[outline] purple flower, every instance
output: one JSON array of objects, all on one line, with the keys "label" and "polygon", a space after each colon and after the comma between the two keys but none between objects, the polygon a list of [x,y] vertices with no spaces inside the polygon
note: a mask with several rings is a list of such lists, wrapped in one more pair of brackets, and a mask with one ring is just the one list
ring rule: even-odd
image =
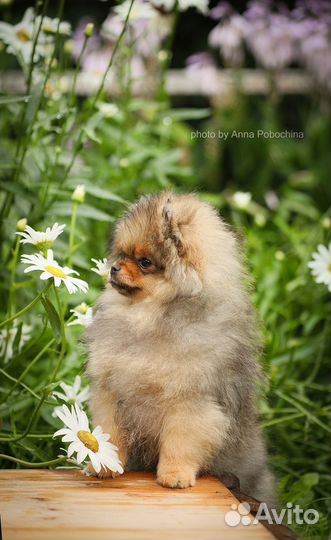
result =
[{"label": "purple flower", "polygon": [[112,47],[109,45],[93,50],[84,56],[82,63],[83,71],[84,71],[100,75],[104,73],[107,68],[112,52]]},{"label": "purple flower", "polygon": [[216,20],[220,20],[233,14],[234,12],[233,8],[228,2],[222,1],[209,11],[209,13],[210,17]]},{"label": "purple flower", "polygon": [[331,7],[329,0],[299,0],[291,11],[285,4],[274,2],[270,0],[251,0],[242,16],[235,12],[232,6],[226,2],[222,2],[210,11],[211,17],[219,20],[218,24],[211,32],[209,36],[209,45],[219,49],[226,65],[239,66],[244,62],[244,45],[252,53],[257,63],[266,69],[278,71],[294,63],[302,65],[309,71],[317,83],[324,88],[331,88],[331,56],[329,46],[330,39]]},{"label": "purple flower", "polygon": [[170,33],[172,25],[172,18],[167,15],[163,15],[155,11],[154,17],[148,20],[138,20],[133,23],[131,30],[131,35],[136,54],[143,56],[145,58],[155,58],[155,56],[162,46],[165,39]]},{"label": "purple flower", "polygon": [[304,19],[308,17],[312,17],[318,19],[324,20],[326,24],[330,24],[331,12],[331,8],[329,0],[299,0],[296,5],[292,12],[292,17],[298,20]]},{"label": "purple flower", "polygon": [[250,21],[255,21],[259,19],[266,19],[270,13],[272,8],[272,4],[271,0],[251,0],[248,4],[247,10],[245,12],[245,18]]},{"label": "purple flower", "polygon": [[123,20],[116,14],[110,14],[105,20],[102,25],[101,30],[101,35],[103,39],[111,43],[116,42],[123,28]]},{"label": "purple flower", "polygon": [[211,54],[205,52],[194,54],[187,58],[186,62],[187,66],[186,70],[190,75],[191,78],[196,80],[200,83],[201,88],[205,94],[213,94],[217,93],[218,87],[218,80],[217,67],[213,58]]},{"label": "purple flower", "polygon": [[254,55],[258,63],[267,69],[276,70],[282,69],[293,62],[296,56],[296,45],[291,23],[288,17],[282,14],[276,13],[269,13],[266,18],[253,20],[246,27],[246,37],[247,43]]},{"label": "purple flower", "polygon": [[328,32],[324,25],[321,23],[319,32],[313,32],[307,35],[304,40],[300,43],[300,52],[302,60],[307,69],[312,75],[320,86],[331,91],[331,62],[330,45]]},{"label": "purple flower", "polygon": [[211,47],[219,48],[225,64],[231,66],[238,66],[242,65],[244,58],[244,52],[243,48],[244,38],[246,31],[246,22],[243,17],[237,14],[234,14],[223,22],[220,22],[211,32],[208,39]]}]

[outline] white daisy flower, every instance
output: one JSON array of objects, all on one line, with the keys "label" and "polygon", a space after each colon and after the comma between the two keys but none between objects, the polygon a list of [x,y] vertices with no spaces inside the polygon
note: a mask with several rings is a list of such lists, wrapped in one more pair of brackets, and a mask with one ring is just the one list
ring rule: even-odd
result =
[{"label": "white daisy flower", "polygon": [[[16,320],[13,326],[9,329],[4,329],[0,331],[0,357],[4,357],[4,362],[6,363],[13,357],[15,341],[19,328]],[[30,340],[31,336],[30,334],[32,327],[28,325],[23,323],[21,330],[21,334],[19,340],[17,350],[19,353],[25,343]]]},{"label": "white daisy flower", "polygon": [[32,244],[36,246],[39,250],[44,251],[51,247],[53,243],[56,239],[63,231],[65,227],[65,224],[59,225],[56,223],[51,227],[47,227],[45,232],[41,231],[37,231],[28,225],[26,225],[23,232],[17,232],[16,234],[24,238],[19,243],[26,244]]},{"label": "white daisy flower", "polygon": [[107,103],[101,102],[97,104],[97,106],[102,115],[107,118],[113,118],[117,116],[119,112],[119,110],[118,106],[112,103]]},{"label": "white daisy flower", "polygon": [[93,258],[90,260],[96,264],[96,268],[91,268],[92,271],[96,273],[102,277],[106,280],[109,278],[109,269],[108,265],[107,258],[103,258],[102,260]]},{"label": "white daisy flower", "polygon": [[32,264],[24,270],[24,274],[33,271],[41,271],[40,279],[43,280],[53,278],[55,286],[59,287],[63,282],[70,294],[75,293],[78,289],[86,293],[88,289],[88,284],[84,281],[80,279],[72,277],[70,274],[75,274],[80,275],[75,271],[67,267],[61,267],[54,258],[52,249],[48,249],[46,258],[42,254],[26,255],[21,256],[21,262],[25,264]]},{"label": "white daisy flower", "polygon": [[[22,20],[17,25],[12,25],[4,22],[0,22],[0,38],[7,46],[7,51],[16,56],[26,64],[30,64],[33,45],[33,39],[38,27],[34,19],[34,12],[33,8],[28,8],[25,13]],[[53,46],[53,39],[49,36],[47,36],[41,32],[38,38],[38,42],[35,48],[34,61],[38,60],[39,57],[51,54]]]},{"label": "white daisy flower", "polygon": [[[60,35],[64,35],[69,36],[71,33],[71,26],[69,22],[63,21],[59,22],[58,18],[53,19],[47,16],[43,16],[42,25],[41,30],[46,34],[54,34],[59,33]],[[36,19],[36,26],[38,29],[40,22],[40,15]]]},{"label": "white daisy flower", "polygon": [[235,204],[238,208],[243,209],[247,208],[249,204],[251,201],[252,197],[251,193],[247,192],[236,191],[233,195],[232,199]]},{"label": "white daisy flower", "polygon": [[102,428],[98,425],[91,433],[88,419],[86,413],[75,404],[70,410],[65,404],[57,411],[57,415],[66,427],[54,432],[54,436],[63,436],[61,441],[70,443],[67,452],[69,459],[76,452],[77,454],[76,458],[79,465],[87,458],[89,458],[96,472],[100,472],[102,467],[121,474],[124,472],[118,457],[118,448],[109,442],[110,435],[103,433]]},{"label": "white daisy flower", "polygon": [[76,318],[72,322],[68,323],[68,326],[81,325],[85,327],[89,326],[91,324],[93,317],[93,312],[92,308],[88,306],[85,302],[84,302],[69,311],[74,314]]},{"label": "white daisy flower", "polygon": [[[129,18],[130,22],[145,19],[151,19],[155,17],[155,11],[152,6],[148,3],[140,0],[136,0],[133,5],[131,9]],[[130,0],[125,0],[122,4],[118,5],[114,9],[115,13],[124,21],[127,16],[131,2]]]},{"label": "white daisy flower", "polygon": [[[80,408],[83,404],[89,397],[89,387],[81,388],[81,376],[77,375],[72,386],[65,383],[60,383],[59,385],[63,392],[55,391],[53,392],[53,396],[72,405],[77,404]],[[57,416],[57,411],[61,409],[61,405],[60,407],[56,407],[52,414],[53,417]]]},{"label": "white daisy flower", "polygon": [[317,251],[312,254],[312,260],[307,264],[310,269],[317,283],[321,283],[327,285],[329,291],[331,292],[331,241],[328,247],[321,245],[318,246]]},{"label": "white daisy flower", "polygon": [[184,11],[191,7],[195,8],[201,12],[205,14],[207,13],[208,9],[209,0],[178,0],[178,6],[180,11]]},{"label": "white daisy flower", "polygon": [[[193,7],[205,14],[207,13],[208,9],[209,0],[178,0],[178,7],[179,11],[184,11],[191,7]],[[156,8],[163,7],[166,11],[170,11],[174,9],[177,0],[151,0],[151,2]]]}]

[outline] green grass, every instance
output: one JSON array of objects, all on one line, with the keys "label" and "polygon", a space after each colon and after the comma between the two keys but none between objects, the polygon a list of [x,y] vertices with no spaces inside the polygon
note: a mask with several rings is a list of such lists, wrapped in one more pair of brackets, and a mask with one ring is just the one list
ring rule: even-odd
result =
[{"label": "green grass", "polygon": [[[133,98],[126,85],[110,115],[101,105],[108,102],[101,86],[97,96],[80,100],[64,94],[58,99],[44,96],[43,86],[50,73],[41,65],[42,84],[32,78],[28,100],[0,98],[0,211],[1,215],[0,254],[1,261],[0,278],[1,321],[7,319],[33,302],[44,286],[36,273],[24,274],[19,258],[22,253],[34,253],[33,247],[19,245],[15,234],[17,221],[25,216],[32,227],[42,229],[55,223],[66,223],[66,229],[53,246],[56,259],[63,265],[69,262],[89,284],[89,292],[69,296],[63,287],[56,290],[51,286],[34,306],[16,319],[17,327],[12,353],[6,362],[9,335],[14,323],[7,323],[2,329],[0,400],[0,418],[2,453],[11,457],[2,459],[2,467],[33,465],[55,466],[61,443],[51,437],[60,424],[51,414],[58,402],[51,394],[61,381],[72,383],[77,374],[84,376],[85,351],[80,342],[82,327],[66,325],[72,308],[84,301],[92,305],[102,290],[103,280],[91,271],[91,258],[104,258],[111,227],[128,203],[144,193],[168,189],[198,192],[202,199],[212,202],[238,233],[246,239],[247,263],[255,281],[253,296],[265,342],[265,351],[262,360],[267,377],[265,392],[260,401],[261,418],[269,445],[271,458],[279,483],[279,499],[283,505],[289,502],[320,511],[320,519],[317,525],[297,527],[304,538],[326,538],[329,530],[330,482],[330,417],[328,345],[330,341],[330,322],[327,287],[315,282],[307,265],[319,243],[327,245],[329,236],[327,171],[329,164],[327,137],[328,117],[312,98],[311,113],[302,121],[306,134],[305,141],[282,141],[250,146],[248,142],[228,146],[224,144],[195,147],[190,139],[190,119],[203,125],[231,129],[241,125],[271,128],[276,119],[281,128],[282,103],[263,102],[258,119],[252,117],[251,99],[258,110],[261,101],[240,96],[234,106],[213,111],[174,110],[164,92],[157,92],[162,98],[145,101]],[[254,196],[246,209],[236,207],[232,195],[236,190],[249,191]],[[86,185],[85,202],[77,205],[70,199],[77,184]],[[279,204],[273,211],[267,207],[263,196],[271,189],[277,193]],[[23,323],[30,326],[29,338],[21,347],[20,338]]]}]

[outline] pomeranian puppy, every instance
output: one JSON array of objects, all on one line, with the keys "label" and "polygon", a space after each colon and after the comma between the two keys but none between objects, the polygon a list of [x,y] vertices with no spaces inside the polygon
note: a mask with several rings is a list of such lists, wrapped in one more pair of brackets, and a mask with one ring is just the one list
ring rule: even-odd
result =
[{"label": "pomeranian puppy", "polygon": [[[273,498],[273,477],[268,467],[266,449],[256,417],[256,389],[261,376],[258,361],[259,345],[253,313],[245,285],[246,278],[235,237],[213,208],[193,196],[163,193],[141,198],[116,225],[109,258],[110,280],[102,296],[92,324],[88,329],[89,358],[87,371],[91,381],[91,409],[95,425],[99,424],[119,449],[119,457],[124,467],[133,462],[146,469],[157,468],[157,483],[170,488],[186,488],[195,484],[197,475],[207,472],[218,476],[222,473],[232,473],[239,478],[242,492],[269,503]],[[112,472],[103,470],[98,476],[111,476]]]}]

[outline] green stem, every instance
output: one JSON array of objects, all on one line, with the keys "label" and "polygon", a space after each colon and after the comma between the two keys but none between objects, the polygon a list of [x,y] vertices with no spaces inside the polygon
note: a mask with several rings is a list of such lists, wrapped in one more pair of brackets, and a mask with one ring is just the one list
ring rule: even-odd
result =
[{"label": "green stem", "polygon": [[[109,61],[106,69],[104,73],[98,89],[92,101],[91,105],[91,109],[93,110],[97,101],[99,98],[104,88],[104,85],[109,71],[113,64],[114,59],[118,48],[126,32],[129,20],[130,14],[135,0],[131,0],[127,15],[124,22],[122,30],[115,44]],[[78,135],[76,143],[73,150],[72,157],[64,173],[61,184],[63,184],[70,173],[81,146],[84,129],[82,129]]]},{"label": "green stem", "polygon": [[79,204],[79,203],[74,201],[73,203],[71,220],[70,227],[69,248],[68,266],[71,266],[74,250],[74,244],[75,230],[77,215]]},{"label": "green stem", "polygon": [[0,459],[11,461],[25,467],[32,468],[43,468],[57,465],[66,461],[67,461],[67,457],[63,457],[48,461],[44,462],[40,462],[36,463],[30,462],[16,458],[16,457],[3,454],[0,454]]},{"label": "green stem", "polygon": [[20,383],[25,376],[29,371],[35,364],[43,355],[46,351],[49,348],[56,342],[55,338],[52,338],[43,348],[33,359],[28,365],[19,377],[15,383],[9,390],[2,400],[0,401],[0,405],[1,404],[7,400],[14,390]]},{"label": "green stem", "polygon": [[[29,129],[25,129],[24,136],[25,145],[23,147],[19,160],[18,159],[22,145],[23,136],[20,136],[15,156],[15,169],[12,182],[15,185],[20,176],[27,151],[33,128],[39,109],[43,99],[46,85],[50,76],[53,62],[55,56],[56,44],[59,34],[59,28],[63,13],[64,4],[64,0],[59,0],[58,20],[59,18],[55,38],[55,44],[43,82],[43,84],[40,96],[34,115],[29,124]],[[7,216],[14,200],[14,193],[10,191],[7,195],[8,199],[1,212],[2,216]],[[26,110],[25,108],[23,119],[25,119]]]},{"label": "green stem", "polygon": [[169,102],[168,94],[166,88],[166,76],[171,64],[172,58],[172,50],[174,42],[179,16],[178,6],[176,5],[175,9],[173,25],[170,33],[167,39],[165,47],[167,54],[166,60],[162,63],[162,67],[160,76],[159,91],[159,98],[161,102]]},{"label": "green stem", "polygon": [[[42,25],[43,20],[48,4],[48,0],[46,0],[44,4],[39,26],[33,40],[31,55],[30,60],[29,69],[27,75],[27,95],[29,95],[31,90],[31,85],[34,65],[33,60],[36,48]],[[21,110],[19,124],[19,133],[18,140],[15,152],[15,163],[17,162],[20,152],[22,146],[24,130],[25,121],[27,108],[23,106]],[[1,214],[8,215],[9,210],[14,199],[14,194],[10,191],[6,196],[5,202],[2,209]],[[19,175],[22,164],[20,160],[19,168],[18,166],[19,172],[15,171],[14,175],[13,184]],[[37,12],[38,2],[38,0],[37,0],[35,7],[35,16]]]},{"label": "green stem", "polygon": [[323,424],[319,419],[297,401],[294,399],[286,395],[282,392],[278,390],[275,390],[275,394],[281,398],[289,403],[290,403],[298,410],[302,413],[314,423],[329,433],[331,433],[331,430],[328,425]]},{"label": "green stem", "polygon": [[8,438],[6,438],[0,437],[0,441],[3,442],[16,442],[26,437],[26,436],[29,432],[32,425],[40,409],[46,398],[47,393],[45,391],[43,396],[40,400],[31,416],[27,426],[23,433],[19,435]]},{"label": "green stem", "polygon": [[[15,295],[16,291],[15,284],[15,279],[17,263],[18,256],[19,254],[20,238],[16,236],[16,241],[12,261],[12,266],[10,276],[10,280],[8,302],[7,310],[10,316],[14,310],[16,304]],[[9,342],[10,334],[10,327],[8,326],[7,328],[5,345],[3,353],[3,357],[5,360]]]},{"label": "green stem", "polygon": [[[43,2],[43,7],[42,12],[40,18],[40,22],[35,35],[33,38],[33,44],[31,54],[28,74],[27,81],[27,94],[29,94],[31,89],[32,78],[34,66],[33,60],[35,55],[36,48],[39,37],[41,31],[43,20],[45,16],[48,6],[48,1],[50,0],[45,0],[45,2]],[[37,0],[36,4],[35,15],[37,15],[38,0]],[[24,115],[25,117],[25,113],[24,111]]]},{"label": "green stem", "polygon": [[320,345],[317,357],[315,360],[313,368],[310,373],[305,383],[307,385],[311,384],[314,380],[319,371],[323,358],[323,354],[328,343],[329,322],[330,322],[328,317],[326,321],[325,320],[325,325],[322,333]]},{"label": "green stem", "polygon": [[47,321],[40,334],[33,339],[31,339],[28,343],[26,347],[23,347],[21,351],[10,359],[10,366],[11,368],[23,358],[27,356],[26,355],[30,350],[36,343],[40,343],[45,332],[47,327]]},{"label": "green stem", "polygon": [[21,386],[31,394],[31,395],[39,400],[42,398],[38,395],[30,388],[24,383],[18,380],[7,373],[7,372],[0,368],[0,373],[8,379],[17,384],[16,385],[16,386],[19,385]]},{"label": "green stem", "polygon": [[[42,434],[34,433],[30,433],[26,435],[26,438],[30,438],[45,439],[53,439],[54,434]],[[8,439],[10,437],[9,433],[8,435]]]},{"label": "green stem", "polygon": [[15,305],[15,278],[18,258],[20,245],[20,237],[17,236],[13,255],[12,265],[10,279],[9,301],[9,314],[10,314],[14,311]]},{"label": "green stem", "polygon": [[99,87],[96,93],[92,102],[92,107],[93,109],[100,96],[103,90],[107,75],[111,67],[118,48],[126,32],[131,12],[135,0],[131,0],[129,8],[123,26],[122,30],[114,47],[109,62],[105,71]]},{"label": "green stem", "polygon": [[78,75],[80,71],[82,58],[86,49],[87,43],[90,37],[85,35],[83,44],[78,58],[74,75],[73,80],[71,91],[69,99],[69,106],[73,106],[75,98],[77,81]]},{"label": "green stem", "polygon": [[43,294],[45,294],[52,284],[52,281],[49,281],[49,282],[43,290],[26,306],[21,310],[10,317],[4,321],[0,323],[0,328],[7,325],[16,319],[22,316],[29,311],[40,301]]},{"label": "green stem", "polygon": [[49,383],[50,384],[54,381],[59,370],[61,366],[66,350],[67,343],[66,339],[64,319],[63,313],[59,296],[56,287],[54,286],[55,293],[57,301],[59,311],[61,326],[61,348],[57,364],[56,365],[52,375],[51,376]]},{"label": "green stem", "polygon": [[276,418],[272,420],[268,421],[262,423],[262,428],[264,429],[272,426],[278,424],[282,423],[299,418],[305,415],[303,414],[305,413],[299,412],[294,414],[283,416],[280,418]]}]

